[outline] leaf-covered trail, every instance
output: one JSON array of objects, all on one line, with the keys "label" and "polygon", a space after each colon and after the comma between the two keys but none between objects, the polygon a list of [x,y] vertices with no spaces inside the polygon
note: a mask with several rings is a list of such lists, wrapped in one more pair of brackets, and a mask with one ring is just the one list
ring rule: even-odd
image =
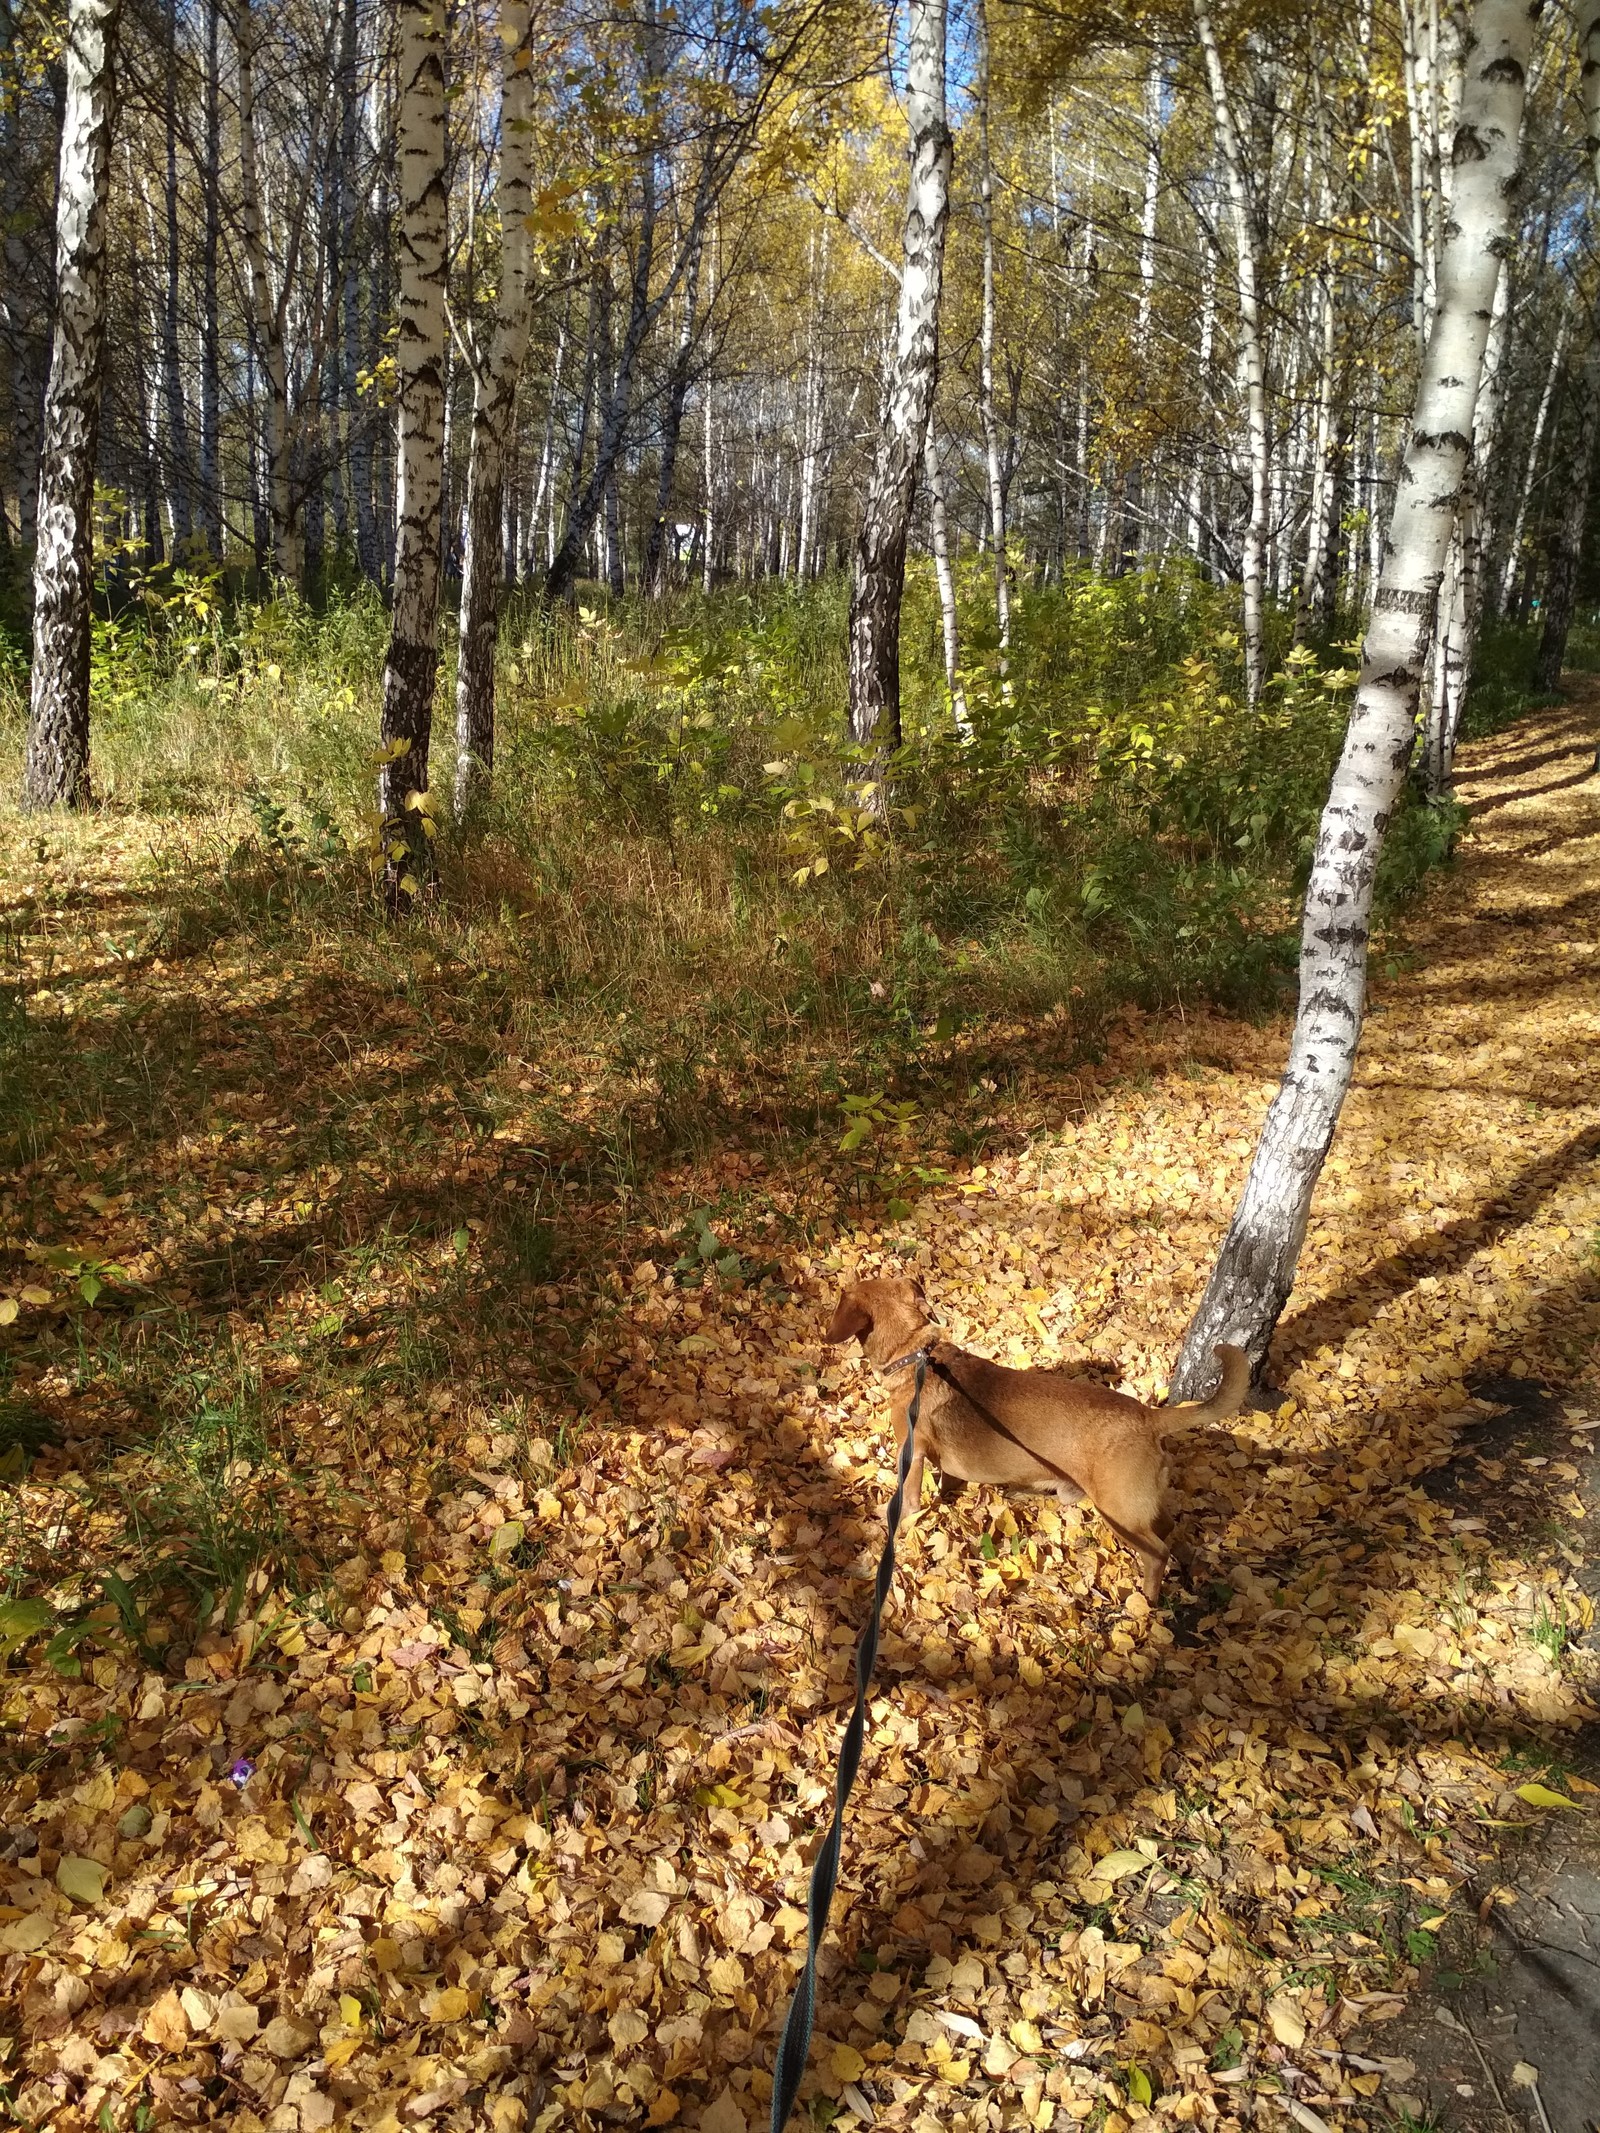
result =
[{"label": "leaf-covered trail", "polygon": [[[816,1368],[827,1303],[852,1270],[914,1263],[953,1336],[998,1355],[1110,1361],[1133,1390],[1158,1390],[1247,1161],[1285,1035],[1208,1016],[1123,1019],[1096,1068],[1031,1080],[998,1116],[1006,1152],[931,1189],[906,1221],[875,1229],[834,1208],[812,1249],[783,1252],[778,1284],[678,1287],[664,1236],[586,1301],[580,1394],[510,1400],[464,1350],[440,1366],[431,1396],[356,1403],[295,1359],[315,1295],[244,1297],[234,1335],[279,1390],[294,1438],[273,1515],[340,1563],[331,1606],[275,1589],[164,1668],[108,1639],[74,1683],[23,1656],[5,1677],[9,1796],[0,1961],[21,2022],[7,2071],[24,2120],[57,2128],[212,2120],[240,2128],[696,2126],[727,2133],[763,2121],[774,2026],[792,1980],[811,1837],[820,1825],[892,1457],[880,1388],[854,1360]],[[1274,1358],[1282,1405],[1185,1448],[1191,1586],[1152,1615],[1095,1518],[984,1491],[927,1512],[898,1586],[846,1856],[813,2073],[815,2111],[895,2127],[1284,2123],[1386,2125],[1380,2022],[1440,1948],[1471,1961],[1477,1892],[1503,1825],[1547,1813],[1516,1788],[1556,1779],[1593,1813],[1571,1744],[1594,1712],[1590,1431],[1524,1467],[1471,1451],[1506,1379],[1537,1379],[1590,1419],[1600,1219],[1600,802],[1593,693],[1466,754],[1472,833],[1406,928],[1404,967],[1377,978],[1371,1030]],[[97,1477],[88,1436],[40,1457],[17,1501],[85,1560],[111,1547],[115,1460]],[[449,1243],[397,1300],[412,1311],[458,1276]],[[249,1229],[236,1147],[232,1207],[209,1205],[212,1232]],[[65,1365],[27,1380],[40,1405],[67,1408]],[[1467,1466],[1494,1487],[1465,1511],[1450,1478]],[[800,1183],[742,1170],[780,1206]]]}]

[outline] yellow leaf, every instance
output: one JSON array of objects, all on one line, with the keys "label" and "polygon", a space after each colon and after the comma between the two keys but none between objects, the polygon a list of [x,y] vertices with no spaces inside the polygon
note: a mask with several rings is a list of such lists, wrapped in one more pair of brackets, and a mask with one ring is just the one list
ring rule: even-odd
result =
[{"label": "yellow leaf", "polygon": [[1530,1781],[1516,1788],[1516,1795],[1528,1804],[1542,1808],[1575,1808],[1579,1803],[1544,1785]]},{"label": "yellow leaf", "polygon": [[340,2015],[347,2029],[360,2030],[363,2020],[363,2010],[360,2001],[353,1995],[347,1993],[340,1996],[339,2003]]},{"label": "yellow leaf", "polygon": [[1440,1913],[1420,1921],[1420,1929],[1425,1932],[1436,1933],[1447,1923],[1448,1913]]},{"label": "yellow leaf", "polygon": [[1142,1852],[1130,1850],[1117,1850],[1092,1863],[1091,1869],[1092,1879],[1112,1885],[1129,1874],[1149,1867],[1153,1861]]},{"label": "yellow leaf", "polygon": [[540,1493],[536,1500],[535,1508],[540,1519],[551,1522],[558,1522],[562,1516],[562,1506],[560,1500],[553,1492],[546,1490]]},{"label": "yellow leaf", "polygon": [[515,1552],[525,1538],[525,1528],[521,1520],[509,1520],[494,1530],[489,1545],[489,1554],[492,1561],[498,1562]]},{"label": "yellow leaf", "polygon": [[349,2034],[334,2041],[327,2049],[324,2055],[327,2066],[334,2069],[344,2066],[363,2048],[364,2040],[360,2034]]},{"label": "yellow leaf", "polygon": [[646,2125],[652,2128],[666,2126],[679,2115],[680,2099],[672,2089],[665,2087],[657,2091],[645,2121]]},{"label": "yellow leaf", "polygon": [[1292,2051],[1304,2044],[1307,2033],[1305,2023],[1295,2002],[1284,1998],[1272,2000],[1267,2010],[1271,2028],[1276,2041]]},{"label": "yellow leaf", "polygon": [[52,1299],[50,1290],[37,1284],[27,1284],[22,1287],[20,1294],[22,1301],[35,1305],[44,1305],[49,1303]]},{"label": "yellow leaf", "polygon": [[1012,2043],[1021,2051],[1028,2054],[1039,2053],[1043,2048],[1043,2040],[1040,2032],[1034,2023],[1025,2019],[1020,2019],[1011,2025],[1007,2033]]},{"label": "yellow leaf", "polygon": [[19,1307],[17,1298],[9,1297],[0,1298],[0,1325],[5,1325],[14,1322],[18,1315]]},{"label": "yellow leaf", "polygon": [[58,1887],[73,1900],[86,1904],[98,1904],[102,1899],[109,1868],[90,1858],[68,1854],[62,1856],[57,1867],[55,1879]]},{"label": "yellow leaf", "polygon": [[29,1954],[44,1946],[52,1937],[53,1925],[49,1916],[41,1910],[34,1910],[0,1927],[0,1949],[8,1953]]},{"label": "yellow leaf", "polygon": [[854,2082],[859,2080],[864,2072],[866,2063],[861,2053],[847,2044],[837,2044],[831,2053],[829,2063],[832,2074],[841,2082]]},{"label": "yellow leaf", "polygon": [[471,2010],[471,1996],[459,1987],[449,1987],[440,1991],[435,1998],[433,2012],[435,2020],[442,2023],[458,2022],[467,2018]]}]

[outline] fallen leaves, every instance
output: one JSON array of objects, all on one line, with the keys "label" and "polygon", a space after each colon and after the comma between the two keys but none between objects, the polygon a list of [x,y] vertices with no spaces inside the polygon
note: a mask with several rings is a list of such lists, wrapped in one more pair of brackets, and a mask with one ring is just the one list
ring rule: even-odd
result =
[{"label": "fallen leaves", "polygon": [[[1131,1389],[1156,1395],[1269,1095],[1281,1037],[1194,1015],[1180,1031],[1128,1015],[1098,1071],[1023,1084],[992,1147],[889,1224],[856,1219],[812,1179],[779,1286],[680,1286],[671,1235],[640,1235],[614,1289],[550,1288],[561,1369],[510,1394],[462,1347],[424,1383],[346,1391],[330,1358],[364,1353],[371,1316],[408,1329],[441,1284],[472,1278],[481,1234],[448,1213],[408,1258],[396,1245],[359,1293],[293,1292],[229,1328],[281,1394],[304,1492],[257,1445],[222,1468],[237,1500],[283,1522],[312,1567],[301,1581],[251,1571],[184,1652],[87,1639],[78,1677],[42,1665],[43,1602],[0,1609],[5,1724],[21,1771],[0,1888],[0,1957],[29,2025],[18,2092],[37,2082],[62,2133],[89,2126],[132,2076],[154,2103],[219,2093],[237,2126],[683,2126],[738,2133],[764,2121],[774,2026],[799,1965],[805,1897],[893,1455],[872,1374],[816,1355],[826,1305],[846,1275],[888,1260],[917,1267],[957,1339],[1082,1368],[1108,1357]],[[1472,1450],[1505,1406],[1467,1389],[1483,1365],[1580,1390],[1583,1263],[1600,1214],[1585,1050],[1597,1024],[1592,983],[1520,935],[1522,997],[1484,1005],[1506,945],[1463,922],[1461,902],[1536,864],[1490,816],[1416,977],[1385,987],[1281,1339],[1281,1405],[1185,1445],[1179,1467],[1195,1599],[1151,1612],[1093,1513],[981,1491],[927,1511],[895,1588],[809,2078],[848,2119],[1066,2128],[1100,2114],[1113,2133],[1155,2116],[1228,2128],[1276,2109],[1310,2133],[1379,2123],[1388,2068],[1349,2041],[1393,2013],[1463,1884],[1481,1880],[1484,1826],[1593,1803],[1498,1763],[1476,1740],[1583,1722],[1590,1681],[1560,1635],[1581,1624],[1582,1474]],[[260,1104],[184,1149],[164,1229],[118,1191],[70,1202],[75,1251],[150,1279],[191,1251],[201,1263],[376,1183],[352,1159],[267,1187],[268,1117]],[[17,1493],[23,1516],[69,1562],[108,1530],[78,1450],[41,1459]],[[115,1414],[113,1385],[78,1386],[64,1367],[29,1388],[58,1415]],[[505,1143],[461,1137],[461,1175],[500,1191]],[[1428,1490],[1463,1461],[1487,1481],[1469,1517]],[[112,1442],[109,1474],[131,1488],[142,1451]],[[752,1165],[711,1182],[791,1195]]]}]

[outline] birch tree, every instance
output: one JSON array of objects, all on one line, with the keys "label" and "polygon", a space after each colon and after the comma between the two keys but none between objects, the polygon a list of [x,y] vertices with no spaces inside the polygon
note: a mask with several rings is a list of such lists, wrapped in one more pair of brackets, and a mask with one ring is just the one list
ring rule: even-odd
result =
[{"label": "birch tree", "polygon": [[1476,401],[1502,258],[1514,230],[1521,125],[1536,6],[1525,0],[1476,0],[1465,42],[1463,85],[1453,145],[1451,214],[1439,261],[1437,298],[1418,384],[1400,481],[1364,643],[1358,689],[1319,832],[1302,923],[1299,1007],[1284,1078],[1268,1114],[1244,1190],[1174,1373],[1172,1397],[1187,1398],[1212,1373],[1214,1344],[1226,1338],[1243,1346],[1258,1371],[1293,1282],[1314,1191],[1351,1079],[1364,1016],[1368,940],[1377,863],[1414,747],[1416,714],[1444,566],[1470,452]]},{"label": "birch tree", "polygon": [[1233,103],[1209,11],[1202,0],[1195,0],[1194,19],[1212,102],[1218,152],[1228,190],[1234,233],[1241,361],[1245,381],[1250,491],[1249,517],[1244,534],[1241,564],[1246,700],[1251,709],[1257,704],[1264,676],[1263,621],[1266,540],[1271,480],[1265,349],[1259,295],[1258,237],[1253,203]]},{"label": "birch tree", "polygon": [[[1542,609],[1541,637],[1534,673],[1534,689],[1547,694],[1559,686],[1574,609],[1577,576],[1589,508],[1597,435],[1600,431],[1600,323],[1591,312],[1588,322],[1588,343],[1579,386],[1577,431],[1559,516],[1551,544],[1551,561]],[[1580,0],[1577,16],[1577,39],[1586,151],[1591,164],[1590,222],[1593,227],[1596,201],[1600,201],[1600,0]]]},{"label": "birch tree", "polygon": [[506,451],[521,372],[529,340],[532,261],[530,158],[533,102],[528,0],[504,0],[499,20],[503,50],[498,191],[501,255],[495,315],[488,347],[477,356],[468,476],[467,525],[460,600],[456,724],[455,807],[463,815],[485,788],[493,769],[495,736],[495,651],[504,563],[504,498]]},{"label": "birch tree", "polygon": [[436,676],[443,477],[447,235],[445,52],[441,0],[398,0],[398,89],[394,125],[398,185],[397,246],[398,471],[392,621],[382,685],[381,754],[378,797],[387,899],[393,910],[406,909],[430,872],[429,755]]},{"label": "birch tree", "polygon": [[34,583],[33,657],[22,800],[27,810],[59,805],[80,808],[89,804],[89,689],[93,511],[105,323],[106,207],[115,106],[115,55],[121,0],[69,0],[65,55],[65,100],[60,147],[56,231],[56,319],[43,422]]},{"label": "birch tree", "polygon": [[976,17],[978,47],[976,113],[979,147],[979,187],[983,245],[980,350],[980,416],[983,431],[989,530],[993,553],[997,630],[1002,677],[1006,676],[1010,649],[1009,577],[1005,498],[1002,480],[994,385],[995,305],[995,224],[990,134],[991,89],[989,35],[985,0],[979,0]]},{"label": "birch tree", "polygon": [[894,342],[886,379],[876,457],[857,542],[849,630],[849,716],[851,736],[858,744],[891,751],[900,744],[899,627],[914,489],[937,375],[938,330],[953,148],[946,112],[946,0],[909,0],[906,104],[910,138],[910,172]]}]

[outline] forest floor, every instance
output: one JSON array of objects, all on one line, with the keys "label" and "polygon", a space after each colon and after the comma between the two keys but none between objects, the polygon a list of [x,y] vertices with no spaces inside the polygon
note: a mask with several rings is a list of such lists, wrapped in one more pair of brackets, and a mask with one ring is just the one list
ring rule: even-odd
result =
[{"label": "forest floor", "polygon": [[[1014,1029],[981,1160],[920,1146],[921,1197],[891,1221],[823,1146],[744,1134],[622,1196],[606,1185],[607,1122],[580,1067],[515,1057],[429,988],[213,934],[200,948],[151,945],[148,909],[179,824],[110,817],[8,837],[0,881],[13,972],[57,1062],[50,1130],[5,1201],[4,1517],[11,1591],[51,1602],[57,1665],[23,1636],[1,1679],[0,1986],[18,2015],[2,2067],[15,2119],[38,2127],[690,2127],[733,2133],[765,2121],[774,2037],[797,1966],[808,1863],[823,1818],[894,1455],[873,1373],[817,1345],[839,1282],[881,1266],[914,1266],[951,1335],[995,1355],[1103,1368],[1142,1395],[1159,1392],[1276,1082],[1287,1025],[1123,1013],[1093,1061],[1049,1067],[1042,1032]],[[1179,1468],[1194,1565],[1153,1612],[1096,1517],[984,1490],[926,1512],[897,1582],[850,1824],[803,2120],[931,2128],[1299,2125],[1305,2133],[1445,2122],[1585,2133],[1583,2034],[1538,2026],[1595,1955],[1551,1958],[1574,1894],[1597,1813],[1600,1235],[1600,687],[1465,752],[1469,832],[1376,966],[1370,1029],[1272,1361],[1276,1404],[1184,1445]]]}]

